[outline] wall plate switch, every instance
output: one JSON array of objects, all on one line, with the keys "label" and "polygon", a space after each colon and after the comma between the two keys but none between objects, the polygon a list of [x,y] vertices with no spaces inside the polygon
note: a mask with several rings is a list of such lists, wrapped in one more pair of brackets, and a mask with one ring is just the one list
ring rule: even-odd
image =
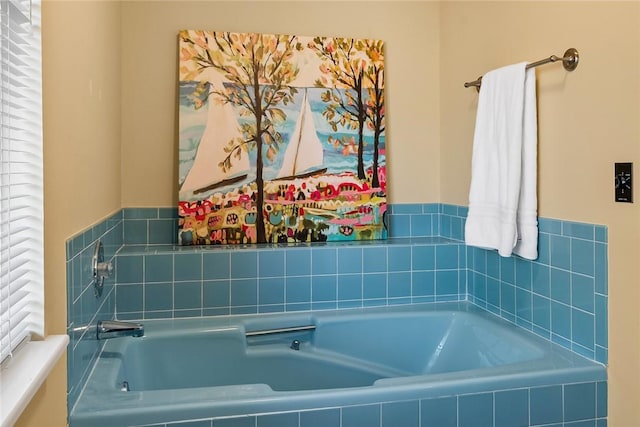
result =
[{"label": "wall plate switch", "polygon": [[620,202],[633,203],[632,169],[633,163],[615,163],[615,201]]}]

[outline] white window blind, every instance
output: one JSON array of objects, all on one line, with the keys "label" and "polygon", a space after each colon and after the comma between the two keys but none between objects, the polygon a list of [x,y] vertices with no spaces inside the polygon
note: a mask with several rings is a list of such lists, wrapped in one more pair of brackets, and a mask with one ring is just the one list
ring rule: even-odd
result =
[{"label": "white window blind", "polygon": [[0,0],[0,211],[0,361],[10,356],[17,345],[32,336],[44,336],[43,291],[43,224],[42,123],[42,86],[40,0]]}]

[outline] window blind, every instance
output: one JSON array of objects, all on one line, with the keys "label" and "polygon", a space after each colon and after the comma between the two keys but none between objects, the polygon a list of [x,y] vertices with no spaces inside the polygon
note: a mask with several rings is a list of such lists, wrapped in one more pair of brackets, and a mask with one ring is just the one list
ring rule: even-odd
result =
[{"label": "window blind", "polygon": [[19,344],[31,336],[44,336],[43,289],[43,197],[42,130],[42,86],[40,0],[0,0],[0,361],[6,359]]}]

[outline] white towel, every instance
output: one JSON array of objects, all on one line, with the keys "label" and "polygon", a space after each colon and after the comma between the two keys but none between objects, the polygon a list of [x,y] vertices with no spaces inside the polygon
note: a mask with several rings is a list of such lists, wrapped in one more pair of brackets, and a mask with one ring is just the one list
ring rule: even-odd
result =
[{"label": "white towel", "polygon": [[469,209],[465,227],[465,240],[468,245],[497,250],[501,256],[507,257],[514,253],[524,258],[537,259],[537,191],[536,187],[537,173],[537,127],[535,77],[535,69],[526,70],[526,62],[490,71],[482,79],[474,136],[471,185],[469,196]]}]

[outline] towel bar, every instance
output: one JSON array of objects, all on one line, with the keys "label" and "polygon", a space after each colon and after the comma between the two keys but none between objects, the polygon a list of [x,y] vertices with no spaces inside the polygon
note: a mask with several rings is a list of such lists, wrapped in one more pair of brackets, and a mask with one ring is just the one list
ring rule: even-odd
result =
[{"label": "towel bar", "polygon": [[[550,57],[528,64],[525,68],[527,69],[554,62],[558,61],[562,61],[564,67],[566,71],[572,71],[576,69],[578,65],[579,61],[579,52],[574,48],[569,48],[564,53],[563,57],[559,57],[555,55],[551,55]],[[464,85],[465,88],[471,87],[475,87],[479,91],[481,84],[482,76],[474,81],[470,82],[465,82]]]}]

